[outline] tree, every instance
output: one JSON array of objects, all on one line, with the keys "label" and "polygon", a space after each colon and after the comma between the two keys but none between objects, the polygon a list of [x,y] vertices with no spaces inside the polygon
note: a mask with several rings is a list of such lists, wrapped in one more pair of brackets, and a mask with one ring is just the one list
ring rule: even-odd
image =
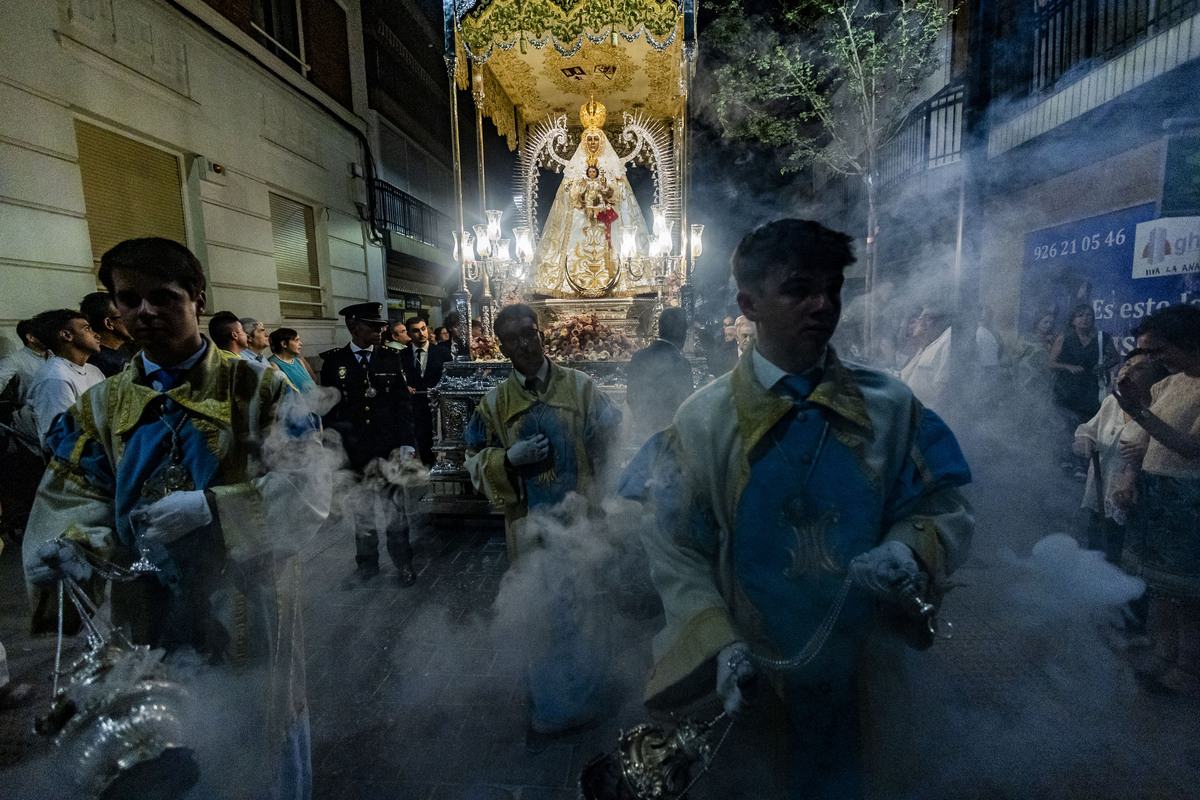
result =
[{"label": "tree", "polygon": [[709,6],[718,15],[705,34],[706,52],[712,52],[714,90],[707,103],[714,109],[722,132],[728,139],[757,141],[780,150],[785,172],[820,162],[838,174],[863,178],[867,200],[867,232],[864,255],[868,306],[864,341],[874,341],[871,292],[875,285],[878,226],[878,161],[882,148],[899,132],[912,98],[922,81],[940,65],[936,44],[951,15],[943,0],[780,0],[773,12],[749,13],[740,0]]}]

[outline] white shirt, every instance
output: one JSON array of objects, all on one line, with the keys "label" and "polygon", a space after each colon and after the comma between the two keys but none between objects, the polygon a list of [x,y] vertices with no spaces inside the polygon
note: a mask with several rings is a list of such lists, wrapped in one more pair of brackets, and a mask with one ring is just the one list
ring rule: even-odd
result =
[{"label": "white shirt", "polygon": [[104,380],[104,374],[91,363],[80,366],[58,356],[54,356],[47,360],[33,381],[29,395],[29,401],[33,409],[39,439],[44,449],[46,445],[46,436],[55,419],[72,406],[85,391]]},{"label": "white shirt", "polygon": [[[756,378],[765,388],[773,389],[780,380],[796,374],[782,369],[769,360],[756,349],[752,352],[752,362]],[[819,366],[823,369],[827,360],[828,348],[826,348],[814,363],[814,367]]]},{"label": "white shirt", "polygon": [[948,365],[950,352],[951,328],[947,327],[945,331],[933,342],[917,352],[901,371],[901,379],[907,384],[919,401],[928,407],[933,400],[948,381]]},{"label": "white shirt", "polygon": [[1001,361],[1001,348],[997,337],[989,330],[981,325],[976,330],[976,354],[979,367],[994,367],[999,365]]},{"label": "white shirt", "polygon": [[23,404],[27,402],[28,393],[33,379],[45,363],[45,359],[39,354],[27,347],[22,346],[18,351],[0,360],[0,393],[4,390],[13,378],[19,379],[17,401]]},{"label": "white shirt", "polygon": [[428,342],[420,347],[412,345],[414,362],[419,374],[423,377],[428,364],[430,346]]}]

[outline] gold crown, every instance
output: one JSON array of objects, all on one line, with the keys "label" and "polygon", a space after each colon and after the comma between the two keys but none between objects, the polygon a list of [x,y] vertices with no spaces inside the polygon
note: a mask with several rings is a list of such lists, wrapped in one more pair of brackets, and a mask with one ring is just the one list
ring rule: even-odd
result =
[{"label": "gold crown", "polygon": [[580,111],[580,120],[585,128],[602,128],[606,119],[606,109],[604,105],[596,102],[593,97],[589,102],[581,106]]}]

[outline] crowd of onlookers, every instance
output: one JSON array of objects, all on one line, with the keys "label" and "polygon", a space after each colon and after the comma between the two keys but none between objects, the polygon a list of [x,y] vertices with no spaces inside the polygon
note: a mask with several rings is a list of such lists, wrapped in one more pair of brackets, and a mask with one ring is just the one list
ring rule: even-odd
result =
[{"label": "crowd of onlookers", "polygon": [[[131,337],[108,292],[98,291],[83,297],[78,310],[68,308],[48,310],[18,323],[16,331],[21,347],[0,360],[0,439],[5,445],[5,466],[0,477],[0,499],[7,511],[3,519],[6,529],[20,531],[46,460],[46,435],[56,417],[68,409],[88,388],[123,370],[135,353]],[[296,391],[306,391],[320,384],[319,375],[302,355],[303,343],[299,331],[285,326],[269,332],[261,321],[220,310],[208,321],[208,335],[218,348],[233,353],[260,369],[275,369]],[[392,320],[385,331],[383,345],[397,351],[409,347],[409,338],[404,321]],[[432,342],[454,353],[450,328],[438,326],[433,333]]]}]

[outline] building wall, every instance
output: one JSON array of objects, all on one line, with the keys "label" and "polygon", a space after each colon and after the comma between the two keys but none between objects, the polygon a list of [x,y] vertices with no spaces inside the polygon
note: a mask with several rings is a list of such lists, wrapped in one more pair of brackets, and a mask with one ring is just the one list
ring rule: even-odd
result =
[{"label": "building wall", "polygon": [[[73,126],[77,118],[172,153],[181,159],[189,246],[207,267],[210,312],[224,308],[261,319],[269,328],[285,323],[302,331],[309,353],[346,338],[335,311],[346,303],[384,298],[383,261],[379,249],[368,242],[357,212],[349,165],[362,162],[362,151],[351,125],[365,131],[365,123],[250,40],[207,4],[183,1],[187,14],[161,0],[115,0],[110,4],[75,0],[32,0],[5,4],[0,51],[0,197],[0,326],[8,336],[17,320],[51,307],[76,306],[81,296],[97,288]],[[325,312],[316,320],[283,320],[279,307],[268,199],[271,191],[313,207]],[[196,155],[225,167],[224,178],[209,179]],[[350,57],[355,83],[362,84],[361,55]],[[350,53],[361,53],[361,34],[347,37]],[[358,0],[343,3],[350,19],[358,18]],[[233,40],[234,46],[209,32],[200,22]],[[353,97],[366,99],[365,88],[356,85]]]},{"label": "building wall", "polygon": [[1104,159],[1017,192],[995,197],[986,210],[979,265],[981,279],[980,300],[996,311],[996,326],[1009,337],[1019,335],[1017,317],[1020,301],[1025,235],[1031,232],[1159,200],[1162,187],[1162,165],[1164,142],[1161,137],[1115,156]]}]

